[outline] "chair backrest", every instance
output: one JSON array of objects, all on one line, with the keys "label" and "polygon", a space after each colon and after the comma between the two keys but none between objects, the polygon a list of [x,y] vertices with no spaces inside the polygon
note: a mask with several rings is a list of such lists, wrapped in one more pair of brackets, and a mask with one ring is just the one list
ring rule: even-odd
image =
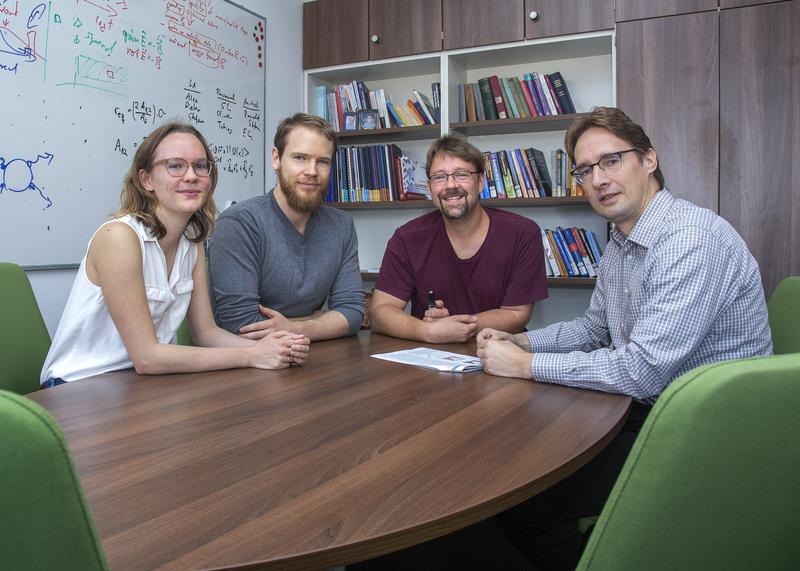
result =
[{"label": "chair backrest", "polygon": [[43,408],[26,398],[6,391],[0,391],[0,498],[0,568],[12,569],[105,570],[108,565],[61,430],[52,418]]},{"label": "chair backrest", "polygon": [[790,276],[782,280],[775,289],[768,302],[768,310],[769,322],[772,333],[773,347],[775,355],[800,352],[800,276]]},{"label": "chair backrest", "polygon": [[48,332],[26,274],[18,265],[7,263],[0,263],[0,362],[2,366],[0,373],[0,389],[10,390],[19,394],[25,394],[38,389],[41,370],[51,342]]},{"label": "chair backrest", "polygon": [[800,447],[796,442],[800,431],[800,354],[724,362],[701,367],[680,377],[662,394],[649,416],[606,503],[579,564],[579,570],[768,569],[799,569],[800,563]]}]

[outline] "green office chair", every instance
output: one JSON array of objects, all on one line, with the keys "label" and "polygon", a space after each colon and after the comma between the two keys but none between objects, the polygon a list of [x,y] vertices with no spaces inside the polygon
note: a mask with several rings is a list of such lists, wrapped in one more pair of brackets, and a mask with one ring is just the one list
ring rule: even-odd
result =
[{"label": "green office chair", "polygon": [[28,399],[6,391],[0,391],[0,504],[0,568],[11,570],[39,570],[50,569],[84,571],[108,569],[108,565],[61,430],[50,415],[41,407]]},{"label": "green office chair", "polygon": [[190,346],[194,345],[189,324],[188,319],[185,318],[178,329],[176,333],[176,341],[178,345]]},{"label": "green office chair", "polygon": [[769,324],[772,332],[773,348],[775,355],[800,352],[800,276],[789,276],[780,282],[768,301]]},{"label": "green office chair", "polygon": [[50,343],[50,338],[26,274],[18,265],[7,263],[0,263],[0,320],[0,362],[2,366],[0,388],[21,394],[25,394],[39,389],[39,380],[41,371]]},{"label": "green office chair", "polygon": [[800,426],[800,353],[718,363],[700,367],[678,378],[662,394],[650,414],[605,505],[577,569],[581,570],[770,569],[800,569],[800,448],[796,441]]}]

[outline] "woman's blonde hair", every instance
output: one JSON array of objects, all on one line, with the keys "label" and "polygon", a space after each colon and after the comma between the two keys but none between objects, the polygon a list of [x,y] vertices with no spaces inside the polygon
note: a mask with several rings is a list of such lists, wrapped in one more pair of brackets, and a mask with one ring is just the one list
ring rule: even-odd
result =
[{"label": "woman's blonde hair", "polygon": [[[178,122],[170,122],[157,128],[146,137],[136,151],[131,165],[123,181],[121,196],[121,207],[112,215],[118,217],[129,214],[141,221],[158,240],[166,236],[166,229],[156,215],[157,199],[154,193],[142,188],[139,175],[140,170],[150,171],[158,146],[167,136],[174,133],[185,133],[195,136],[204,147],[207,159],[213,164],[214,160],[207,142],[201,133],[191,125]],[[210,175],[210,185],[203,207],[192,215],[184,232],[185,236],[193,242],[202,242],[210,235],[218,212],[213,199],[213,195],[218,179],[217,165],[213,165]]]}]

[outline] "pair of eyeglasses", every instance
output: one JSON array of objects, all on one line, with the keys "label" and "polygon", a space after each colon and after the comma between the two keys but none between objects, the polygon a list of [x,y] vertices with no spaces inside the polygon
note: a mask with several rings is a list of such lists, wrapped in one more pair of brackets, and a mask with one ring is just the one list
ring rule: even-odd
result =
[{"label": "pair of eyeglasses", "polygon": [[639,149],[633,148],[603,155],[597,162],[587,165],[580,165],[570,171],[572,175],[581,186],[592,178],[594,171],[594,167],[597,166],[604,172],[609,173],[616,173],[621,169],[622,163],[622,155],[629,152],[637,152],[641,153]]},{"label": "pair of eyeglasses", "polygon": [[213,162],[207,159],[200,159],[191,163],[181,158],[168,158],[153,163],[150,168],[152,169],[159,165],[164,164],[168,174],[174,177],[183,177],[188,170],[190,163],[195,174],[199,177],[209,177],[213,169]]},{"label": "pair of eyeglasses", "polygon": [[438,173],[429,177],[430,184],[437,187],[444,186],[451,176],[456,183],[467,183],[471,181],[473,175],[478,174],[478,171],[456,171],[450,174],[442,173]]}]

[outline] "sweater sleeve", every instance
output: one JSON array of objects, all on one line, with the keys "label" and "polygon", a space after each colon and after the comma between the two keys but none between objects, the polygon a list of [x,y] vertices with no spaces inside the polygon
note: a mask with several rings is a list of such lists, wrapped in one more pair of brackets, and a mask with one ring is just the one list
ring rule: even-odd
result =
[{"label": "sweater sleeve", "polygon": [[353,335],[359,331],[364,319],[365,307],[365,301],[359,265],[358,250],[358,241],[354,223],[350,221],[344,248],[344,253],[340,267],[330,291],[327,304],[329,310],[336,311],[342,314],[348,321],[348,335]]}]

